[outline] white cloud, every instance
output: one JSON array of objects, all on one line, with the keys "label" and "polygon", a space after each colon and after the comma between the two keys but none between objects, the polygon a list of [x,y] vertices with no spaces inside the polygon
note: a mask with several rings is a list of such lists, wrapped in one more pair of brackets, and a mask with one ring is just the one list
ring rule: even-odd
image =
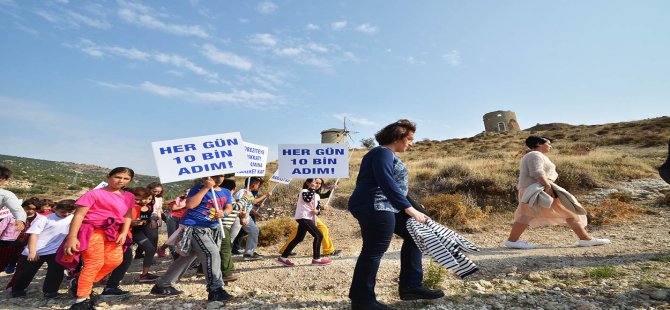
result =
[{"label": "white cloud", "polygon": [[273,36],[270,34],[265,33],[261,34],[256,34],[252,36],[250,40],[254,43],[259,44],[270,46],[274,46],[278,44],[278,40]]},{"label": "white cloud", "polygon": [[112,55],[134,60],[143,60],[141,61],[153,60],[165,64],[169,64],[177,67],[186,69],[192,72],[216,81],[221,82],[217,73],[208,71],[194,63],[187,58],[182,56],[172,54],[160,53],[150,53],[139,50],[135,48],[127,48],[116,46],[99,45],[87,39],[81,39],[79,44],[65,44],[67,47],[80,49],[83,52],[93,57],[100,58],[104,57],[106,55]]},{"label": "white cloud", "polygon": [[145,60],[150,57],[150,54],[139,50],[135,48],[130,48],[130,49],[117,46],[112,46],[106,48],[109,52],[122,57],[131,59],[140,60]]},{"label": "white cloud", "polygon": [[340,30],[344,29],[347,25],[347,21],[345,20],[343,21],[338,21],[331,23],[331,28],[334,30]]},{"label": "white cloud", "polygon": [[403,60],[410,64],[415,65],[425,65],[426,63],[425,61],[416,59],[412,56],[408,56],[408,57],[403,58]]},{"label": "white cloud", "polygon": [[292,47],[287,47],[285,48],[275,49],[275,53],[281,56],[290,57],[294,57],[299,55],[304,51],[300,48]]},{"label": "white cloud", "polygon": [[330,50],[328,48],[322,45],[312,42],[311,42],[307,44],[307,46],[308,48],[314,51],[322,53],[326,53]]},{"label": "white cloud", "polygon": [[163,97],[177,99],[189,102],[224,105],[233,105],[243,107],[258,109],[265,109],[274,107],[274,105],[283,105],[281,98],[271,93],[254,90],[236,90],[229,92],[205,92],[187,88],[182,88],[160,85],[152,82],[146,81],[141,84],[136,86],[119,83],[112,83],[96,81],[96,84],[111,89],[118,90],[127,89],[146,92]]},{"label": "white cloud", "polygon": [[377,126],[377,123],[376,123],[365,118],[361,118],[352,116],[351,114],[345,113],[341,113],[337,114],[333,114],[332,116],[337,119],[343,122],[346,117],[347,124],[348,123],[357,125],[370,126]]},{"label": "white cloud", "polygon": [[107,29],[111,28],[111,24],[105,20],[101,20],[89,17],[70,10],[65,10],[66,13],[71,22],[77,25],[81,23],[88,25],[88,26],[100,29]]},{"label": "white cloud", "polygon": [[378,27],[365,23],[367,24],[362,24],[357,27],[356,26],[356,31],[357,31],[368,34],[376,34],[378,31]]},{"label": "white cloud", "polygon": [[184,74],[180,71],[172,70],[168,70],[167,73],[168,73],[175,76],[180,77],[182,77]]},{"label": "white cloud", "polygon": [[146,81],[136,88],[137,89],[165,97],[178,99],[193,102],[198,102],[214,104],[221,104],[226,105],[230,104],[243,107],[264,109],[268,107],[272,104],[281,104],[280,98],[273,94],[254,90],[250,91],[214,92],[203,92],[190,89],[183,89],[155,84],[151,82]]},{"label": "white cloud", "polygon": [[34,12],[39,16],[52,23],[70,27],[79,28],[82,24],[91,27],[101,29],[107,29],[111,28],[111,24],[103,18],[98,19],[81,14],[71,10],[61,10],[61,12],[52,11],[48,12],[41,10]]},{"label": "white cloud", "polygon": [[209,77],[214,79],[218,79],[218,74],[210,72],[192,62],[187,58],[178,55],[170,54],[159,53],[152,56],[158,62],[171,64],[175,66],[187,69],[197,74]]},{"label": "white cloud", "polygon": [[16,28],[20,30],[30,34],[36,37],[38,37],[40,33],[36,30],[27,26],[24,25],[17,22],[14,23],[14,24]]},{"label": "white cloud", "polygon": [[211,61],[215,63],[220,64],[227,65],[239,69],[244,70],[248,70],[252,68],[252,62],[244,58],[233,53],[220,51],[214,46],[210,44],[206,44],[202,46],[202,53]]},{"label": "white cloud", "polygon": [[209,34],[204,29],[198,25],[186,25],[172,24],[161,21],[159,18],[164,18],[165,14],[158,14],[151,8],[141,4],[121,1],[119,2],[120,8],[118,14],[120,18],[128,23],[151,29],[154,29],[177,35],[192,36],[203,38],[208,38]]},{"label": "white cloud", "polygon": [[275,12],[278,8],[278,6],[272,2],[270,1],[266,1],[259,3],[256,8],[258,12],[262,13],[263,14],[271,14]]},{"label": "white cloud", "polygon": [[321,27],[317,25],[312,23],[308,23],[305,27],[305,29],[310,30],[319,30],[320,28]]},{"label": "white cloud", "polygon": [[37,14],[39,16],[52,23],[56,23],[59,22],[60,18],[54,14],[39,10],[41,11],[36,11],[35,14]]},{"label": "white cloud", "polygon": [[453,66],[457,66],[461,64],[460,52],[457,50],[451,50],[451,51],[442,55],[442,58],[446,60],[449,64]]}]

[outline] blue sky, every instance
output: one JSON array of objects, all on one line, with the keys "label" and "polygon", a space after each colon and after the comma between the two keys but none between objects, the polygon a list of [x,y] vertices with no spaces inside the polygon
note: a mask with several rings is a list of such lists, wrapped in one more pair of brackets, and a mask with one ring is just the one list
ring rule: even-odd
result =
[{"label": "blue sky", "polygon": [[110,166],[130,166],[140,173],[157,175],[150,142],[238,131],[246,141],[270,147],[271,155],[279,144],[319,143],[321,130],[341,126],[346,115],[357,145],[389,122],[406,117],[418,123],[417,140],[469,137],[483,131],[482,114],[498,110],[514,110],[522,129],[541,123],[601,124],[670,115],[670,25],[668,1],[238,1],[0,1],[0,154]]}]

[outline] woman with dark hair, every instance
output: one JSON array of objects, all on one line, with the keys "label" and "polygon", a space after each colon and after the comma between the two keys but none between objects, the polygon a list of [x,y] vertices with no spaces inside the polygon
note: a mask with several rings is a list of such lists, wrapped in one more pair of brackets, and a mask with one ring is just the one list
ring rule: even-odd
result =
[{"label": "woman with dark hair", "polygon": [[[521,235],[529,226],[534,227],[561,225],[570,227],[579,238],[578,246],[592,246],[608,244],[611,240],[605,239],[592,238],[585,230],[587,223],[586,212],[576,200],[570,205],[565,205],[565,199],[559,199],[568,195],[573,198],[568,192],[554,184],[558,177],[556,167],[546,155],[552,150],[551,139],[546,137],[530,136],[524,141],[530,150],[521,160],[519,178],[517,186],[519,200],[519,204],[515,212],[515,217],[510,234],[503,246],[510,248],[523,249],[532,249],[536,247],[528,242],[518,240]],[[533,203],[526,199],[524,195],[527,191],[531,192],[535,191],[538,197],[543,194],[547,199],[546,207],[540,203]],[[535,201],[541,201],[540,197]]]},{"label": "woman with dark hair", "polygon": [[361,252],[357,260],[349,293],[352,309],[392,309],[377,301],[374,290],[376,282],[376,277],[382,257],[387,250],[395,233],[404,240],[401,250],[401,267],[399,281],[399,295],[402,300],[431,299],[443,297],[444,293],[440,290],[431,290],[423,287],[422,255],[408,232],[406,224],[408,219],[413,218],[421,223],[425,223],[429,217],[415,209],[407,198],[408,188],[408,172],[404,164],[394,153],[405,152],[412,146],[416,125],[409,120],[403,119],[388,125],[375,134],[375,138],[379,144],[365,155],[362,160],[355,188],[348,202],[348,209],[359,222],[363,241]]}]

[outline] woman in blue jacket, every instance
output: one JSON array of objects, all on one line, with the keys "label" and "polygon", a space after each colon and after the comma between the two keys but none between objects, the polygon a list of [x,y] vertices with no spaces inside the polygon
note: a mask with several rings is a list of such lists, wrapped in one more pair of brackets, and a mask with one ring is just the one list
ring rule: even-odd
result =
[{"label": "woman in blue jacket", "polygon": [[363,242],[361,252],[357,261],[349,293],[352,309],[392,309],[377,301],[374,290],[377,272],[382,257],[388,248],[394,233],[404,239],[401,251],[401,267],[399,281],[399,295],[402,300],[431,299],[443,297],[444,293],[440,290],[431,290],[422,286],[422,254],[407,231],[406,222],[411,217],[424,224],[429,217],[415,209],[407,199],[408,187],[408,172],[404,164],[394,153],[403,152],[412,147],[416,125],[409,120],[403,119],[386,126],[374,135],[380,146],[369,151],[362,160],[355,188],[348,202],[348,209],[359,222]]}]

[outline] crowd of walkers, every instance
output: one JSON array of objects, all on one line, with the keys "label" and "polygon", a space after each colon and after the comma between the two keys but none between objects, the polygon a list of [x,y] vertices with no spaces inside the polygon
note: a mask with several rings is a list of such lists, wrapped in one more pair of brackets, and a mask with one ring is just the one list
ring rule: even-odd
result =
[{"label": "crowd of walkers", "polygon": [[[76,200],[68,199],[57,201],[32,197],[22,201],[12,192],[0,188],[0,210],[6,208],[11,214],[0,220],[0,270],[13,275],[5,289],[15,298],[26,297],[26,289],[46,261],[48,269],[41,288],[45,298],[58,298],[60,285],[66,277],[70,295],[75,298],[71,309],[94,309],[97,299],[129,295],[121,285],[134,259],[143,259],[139,283],[153,283],[150,293],[159,297],[183,294],[175,285],[188,268],[196,268],[204,277],[209,301],[226,301],[234,298],[225,289],[226,284],[239,279],[231,256],[241,253],[243,262],[266,258],[257,252],[259,229],[256,223],[262,216],[259,208],[273,192],[258,193],[264,181],[261,177],[244,178],[244,187],[237,188],[234,175],[215,175],[204,178],[172,200],[164,202],[165,186],[156,182],[140,187],[128,187],[134,176],[134,170],[119,166],[107,173],[105,186],[88,191]],[[445,292],[423,287],[422,255],[430,256],[463,278],[479,269],[460,252],[478,251],[477,247],[456,233],[432,221],[423,207],[408,196],[408,170],[396,154],[412,147],[416,124],[403,119],[386,126],[374,136],[379,144],[362,158],[355,188],[348,202],[348,209],[360,225],[362,248],[356,262],[349,294],[352,309],[392,309],[376,299],[375,289],[377,272],[383,255],[388,249],[394,234],[402,238],[398,291],[401,300],[434,299],[443,297]],[[536,246],[519,240],[526,227],[561,225],[571,228],[578,237],[578,246],[593,246],[609,244],[610,240],[591,237],[586,230],[586,211],[569,192],[554,183],[558,177],[555,166],[547,156],[552,148],[550,137],[529,136],[525,141],[530,151],[521,159],[518,185],[519,202],[510,234],[503,244],[506,248],[531,249]],[[324,192],[324,179],[306,179],[296,198],[294,217],[297,228],[279,251],[276,263],[293,268],[294,249],[309,233],[312,237],[312,265],[323,266],[332,263],[326,256],[340,254],[340,250],[334,247],[327,227],[319,216],[323,206],[321,199],[330,196],[334,187]],[[173,261],[163,274],[151,273],[155,257],[169,256]],[[7,183],[12,175],[8,168],[0,166],[0,185]],[[167,226],[166,243],[158,244],[160,227]],[[99,296],[92,291],[94,283],[104,283],[104,288]],[[670,165],[666,161],[660,174],[666,181]]]}]

